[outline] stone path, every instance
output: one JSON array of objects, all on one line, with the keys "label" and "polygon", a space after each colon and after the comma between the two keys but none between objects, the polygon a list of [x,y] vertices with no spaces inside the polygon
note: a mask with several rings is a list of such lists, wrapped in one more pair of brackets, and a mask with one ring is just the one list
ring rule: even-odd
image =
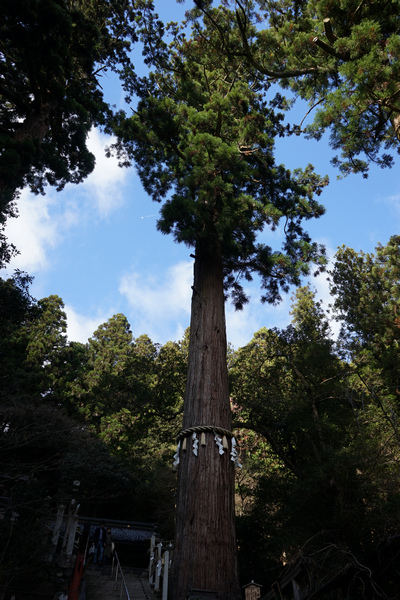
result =
[{"label": "stone path", "polygon": [[[111,577],[111,566],[102,566],[102,567],[90,565],[87,569],[85,575],[80,600],[121,600],[126,600],[124,588],[121,596],[121,577],[115,585],[114,577]],[[155,597],[145,576],[141,577],[142,573],[142,569],[123,568],[125,580],[128,589],[130,600],[155,600]]]}]

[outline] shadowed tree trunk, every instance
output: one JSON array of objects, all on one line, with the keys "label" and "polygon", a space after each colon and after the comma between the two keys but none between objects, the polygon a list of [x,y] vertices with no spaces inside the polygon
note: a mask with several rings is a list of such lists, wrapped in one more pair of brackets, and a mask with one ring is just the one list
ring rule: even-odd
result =
[{"label": "shadowed tree trunk", "polygon": [[[180,449],[176,535],[172,572],[174,600],[183,600],[191,589],[204,589],[217,591],[222,600],[234,600],[241,597],[237,579],[236,554],[236,541],[234,521],[234,464],[230,459],[231,442],[228,436],[228,448],[221,455],[214,438],[214,432],[205,432],[205,445],[201,444],[201,433],[197,432],[198,446],[198,456],[193,453],[192,431],[186,437],[186,450]],[[231,417],[226,356],[226,340],[222,261],[220,249],[201,248],[198,243],[195,257],[190,336],[188,374],[183,423],[183,430],[204,425],[231,430]]]}]

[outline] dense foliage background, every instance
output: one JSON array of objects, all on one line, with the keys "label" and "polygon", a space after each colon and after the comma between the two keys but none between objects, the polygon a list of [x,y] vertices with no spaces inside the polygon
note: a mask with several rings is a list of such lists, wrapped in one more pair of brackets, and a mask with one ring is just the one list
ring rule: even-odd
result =
[{"label": "dense foliage background", "polygon": [[[343,325],[338,340],[331,339],[328,316],[310,287],[298,288],[293,297],[292,325],[283,330],[259,330],[247,346],[228,353],[234,426],[240,445],[241,469],[237,469],[236,486],[237,524],[241,581],[253,579],[269,587],[278,577],[284,565],[300,559],[306,563],[314,590],[345,572],[351,572],[350,588],[356,595],[365,587],[367,597],[394,597],[397,592],[391,558],[397,547],[400,513],[399,431],[397,417],[399,397],[397,299],[399,260],[399,238],[392,238],[386,246],[379,246],[373,255],[342,247],[338,250],[331,274],[332,312]],[[173,530],[176,480],[172,468],[176,434],[180,430],[186,374],[188,339],[159,346],[144,335],[134,339],[124,315],[115,315],[96,330],[86,345],[68,341],[65,334],[66,320],[61,298],[51,297],[36,301],[29,296],[29,278],[21,274],[0,282],[1,325],[1,497],[2,583],[35,579],[44,559],[37,542],[59,502],[70,499],[74,480],[82,481],[78,496],[82,514],[159,522],[161,533],[170,540]]]}]

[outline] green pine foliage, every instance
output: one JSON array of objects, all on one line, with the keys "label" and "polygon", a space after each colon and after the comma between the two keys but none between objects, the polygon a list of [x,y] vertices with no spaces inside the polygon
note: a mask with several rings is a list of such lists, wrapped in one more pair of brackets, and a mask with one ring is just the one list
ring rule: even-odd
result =
[{"label": "green pine foliage", "polygon": [[400,260],[399,249],[400,240],[398,236],[393,236],[386,245],[378,245],[375,253],[356,252],[352,249],[343,246],[338,250],[331,274],[331,290],[334,297],[333,307],[337,318],[342,324],[340,341],[343,349],[351,359],[357,382],[359,393],[385,423],[387,442],[398,446],[400,441],[397,420],[400,393],[399,346],[399,293],[398,288]]},{"label": "green pine foliage", "polygon": [[399,297],[398,282],[400,274],[400,236],[393,236],[385,246],[379,244],[374,253],[357,252],[350,248],[343,246],[339,248],[335,256],[335,263],[330,275],[331,281],[331,292],[335,298],[334,307],[338,319],[343,321],[350,336],[353,336],[355,347],[359,346],[373,349],[376,355],[383,357],[391,348],[395,354],[399,350]]},{"label": "green pine foliage", "polygon": [[[304,231],[302,221],[320,216],[325,210],[316,199],[328,181],[317,177],[310,165],[306,170],[292,173],[274,161],[274,138],[285,133],[281,114],[272,107],[279,107],[279,98],[268,104],[268,86],[260,85],[258,73],[245,67],[243,61],[224,54],[224,44],[233,47],[240,42],[240,34],[233,15],[229,13],[229,23],[224,22],[227,13],[218,7],[204,24],[194,23],[191,37],[186,37],[183,29],[173,30],[174,39],[159,65],[154,57],[154,70],[150,76],[142,80],[138,92],[141,97],[132,117],[121,112],[112,130],[119,136],[118,150],[121,159],[128,157],[134,161],[146,191],[155,201],[163,203],[157,229],[192,248],[201,243],[221,248],[223,259],[226,289],[230,289],[236,306],[240,309],[247,300],[239,279],[251,280],[253,272],[259,275],[265,292],[262,299],[269,302],[279,301],[281,291],[287,291],[289,283],[298,283],[300,275],[308,272],[310,263],[324,264],[323,250]],[[268,227],[273,230],[285,223],[285,239],[281,250],[275,250],[257,240],[257,235]],[[215,26],[223,27],[228,40],[221,40]]]},{"label": "green pine foliage", "polygon": [[[236,19],[241,32],[242,45],[234,49],[225,44],[229,56],[241,56],[269,82],[278,82],[285,88],[289,88],[296,96],[309,101],[310,111],[304,111],[303,121],[297,124],[297,132],[318,139],[328,130],[332,148],[340,153],[332,161],[343,175],[359,171],[366,177],[371,161],[385,168],[393,164],[393,156],[399,152],[399,35],[399,1],[390,2],[347,0],[310,0],[302,2],[295,0],[236,0],[224,4],[226,12],[225,27],[215,24],[221,36],[226,36],[226,28],[230,18],[227,6],[236,9]],[[210,2],[196,2],[199,11],[211,14]],[[303,126],[310,112],[314,118],[312,125]]]},{"label": "green pine foliage", "polygon": [[[149,457],[163,439],[158,452],[161,457],[165,451],[169,460],[171,456],[171,444],[180,421],[185,383],[186,359],[180,344],[170,342],[161,347],[153,343],[146,334],[134,339],[129,324],[124,314],[117,314],[100,326],[89,340],[85,352],[85,360],[83,368],[67,390],[66,397],[72,412],[82,416],[90,429],[118,455],[132,458],[137,454],[139,458],[144,454]],[[155,437],[149,434],[158,431]]]}]

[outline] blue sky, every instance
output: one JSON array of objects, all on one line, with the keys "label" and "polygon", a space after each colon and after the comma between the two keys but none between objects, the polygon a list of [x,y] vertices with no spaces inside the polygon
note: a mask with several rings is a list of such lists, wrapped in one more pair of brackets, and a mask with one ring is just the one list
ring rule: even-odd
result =
[{"label": "blue sky", "polygon": [[[92,131],[88,145],[96,155],[96,168],[82,185],[69,185],[60,194],[48,187],[45,196],[35,196],[24,190],[18,203],[20,217],[9,221],[6,232],[10,241],[18,247],[20,254],[10,265],[10,269],[19,268],[35,277],[31,294],[38,299],[55,293],[62,298],[66,307],[69,340],[85,342],[99,325],[120,311],[129,319],[134,336],[148,334],[154,342],[163,343],[180,339],[189,322],[192,275],[192,261],[189,248],[174,243],[172,237],[164,236],[155,229],[159,206],[148,198],[134,169],[120,169],[115,159],[105,159],[104,148],[111,140],[97,131]],[[343,180],[336,180],[338,172],[329,165],[333,154],[325,138],[319,142],[294,137],[277,141],[276,159],[290,168],[303,167],[312,162],[320,175],[330,174],[330,182],[320,199],[327,209],[323,217],[307,224],[314,240],[325,244],[330,258],[343,243],[357,250],[373,251],[378,242],[385,244],[391,235],[399,233],[400,219],[400,185],[396,166],[390,170],[382,170],[372,167],[367,181],[360,176],[350,176]],[[290,321],[290,295],[277,307],[260,304],[257,282],[250,289],[251,301],[242,312],[236,312],[229,303],[226,307],[228,340],[237,348],[246,344],[261,327],[285,327]],[[178,19],[184,8],[173,0],[165,0],[159,4],[161,17]],[[329,301],[328,285],[325,276],[309,280],[326,306]],[[123,94],[112,80],[105,80],[114,103],[121,104]],[[263,237],[279,248],[282,238],[279,229],[276,233],[264,232]],[[298,106],[289,121],[301,121],[308,108]]]}]

